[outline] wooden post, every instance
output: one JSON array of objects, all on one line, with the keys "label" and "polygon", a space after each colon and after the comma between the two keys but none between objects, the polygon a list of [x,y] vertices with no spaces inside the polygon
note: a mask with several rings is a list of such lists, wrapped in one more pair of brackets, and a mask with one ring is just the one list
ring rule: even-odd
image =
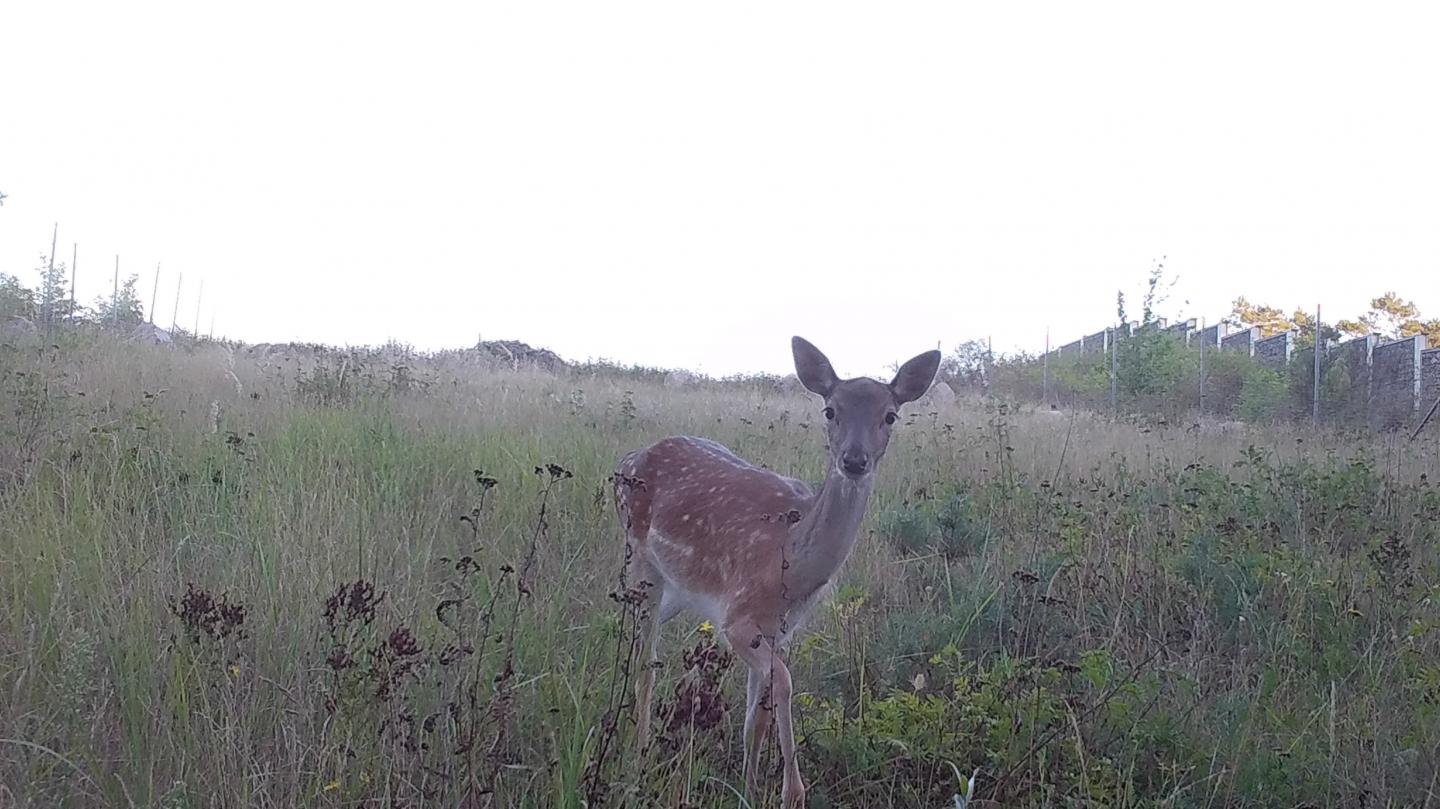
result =
[{"label": "wooden post", "polygon": [[72,264],[71,268],[72,272],[69,302],[69,310],[72,318],[76,310],[76,300],[75,296],[76,290],[76,275],[78,263],[78,243],[72,243]]},{"label": "wooden post", "polygon": [[987,338],[987,351],[983,382],[985,395],[989,396],[992,391],[992,384],[994,364],[993,353],[993,335]]},{"label": "wooden post", "polygon": [[[47,274],[42,287],[42,294],[48,298],[54,295],[54,290],[49,288],[53,274],[55,253],[58,239],[58,221],[52,232],[52,249],[49,256]],[[46,329],[48,336],[53,318],[54,301],[48,299],[43,301],[46,307],[45,316]]]},{"label": "wooden post", "polygon": [[198,341],[199,337],[200,313],[201,303],[203,299],[203,278],[200,283],[199,291],[197,293],[197,299],[194,330],[191,335]]},{"label": "wooden post", "polygon": [[1048,406],[1049,402],[1049,372],[1048,367],[1050,351],[1050,333],[1047,326],[1045,341],[1045,353],[1043,357],[1042,368],[1042,400],[1044,404]]},{"label": "wooden post", "polygon": [[1440,411],[1440,398],[1437,398],[1436,402],[1432,405],[1426,416],[1420,422],[1411,436],[1410,440],[1414,441],[1424,429],[1435,415],[1437,411]]},{"label": "wooden post", "polygon": [[149,321],[153,326],[155,322],[155,314],[158,297],[158,289],[160,274],[160,270],[161,264],[157,262],[156,274],[152,291],[152,300],[151,305],[147,313],[149,317]]},{"label": "wooden post", "polygon": [[178,312],[183,281],[183,272],[177,276],[177,288],[174,308],[172,316],[172,327],[170,331],[173,340],[175,330],[178,323]]},{"label": "wooden post", "polygon": [[1110,395],[1112,412],[1118,415],[1118,349],[1120,329],[1116,328],[1111,330],[1109,342],[1111,366],[1110,371]]},{"label": "wooden post", "polygon": [[[1200,333],[1202,336],[1200,348],[1199,381],[1199,408],[1202,415],[1205,411],[1206,383],[1206,347],[1207,339],[1204,338],[1205,332],[1205,323],[1204,318],[1201,318],[1200,325]],[[1217,335],[1220,332],[1217,326]]]}]

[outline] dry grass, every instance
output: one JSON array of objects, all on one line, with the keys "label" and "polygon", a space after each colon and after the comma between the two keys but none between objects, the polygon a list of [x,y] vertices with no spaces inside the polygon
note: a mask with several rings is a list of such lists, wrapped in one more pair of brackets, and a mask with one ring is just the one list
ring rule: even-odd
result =
[{"label": "dry grass", "polygon": [[[613,372],[557,376],[387,353],[260,360],[212,346],[170,351],[79,340],[58,350],[0,350],[0,806],[462,806],[735,805],[739,716],[717,712],[744,689],[691,621],[667,627],[661,684],[668,737],[642,759],[631,752],[625,700],[631,618],[616,588],[622,545],[605,489],[621,453],[672,433],[704,434],[784,473],[817,479],[824,449],[814,400],[762,386],[675,388]],[[1225,425],[1143,425],[964,401],[941,412],[915,412],[885,461],[862,540],[839,589],[795,652],[803,764],[815,805],[940,806],[954,788],[953,763],[1004,805],[1191,806],[1426,805],[1436,800],[1440,688],[1437,535],[1440,443]]]}]

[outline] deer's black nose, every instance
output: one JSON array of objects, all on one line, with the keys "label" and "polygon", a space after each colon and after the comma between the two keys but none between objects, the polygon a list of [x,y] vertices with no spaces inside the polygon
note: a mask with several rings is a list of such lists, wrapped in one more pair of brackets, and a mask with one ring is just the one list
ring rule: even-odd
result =
[{"label": "deer's black nose", "polygon": [[842,470],[847,474],[853,476],[859,476],[865,474],[869,468],[869,459],[867,454],[863,452],[851,451],[847,450],[842,454],[841,461]]}]

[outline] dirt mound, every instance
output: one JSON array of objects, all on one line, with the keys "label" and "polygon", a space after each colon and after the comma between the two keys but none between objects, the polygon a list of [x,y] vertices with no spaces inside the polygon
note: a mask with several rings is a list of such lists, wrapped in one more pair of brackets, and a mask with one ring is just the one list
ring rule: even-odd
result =
[{"label": "dirt mound", "polygon": [[533,347],[523,342],[510,340],[482,341],[475,346],[474,350],[510,366],[514,370],[525,368],[532,368],[554,373],[562,372],[569,366],[561,357],[547,349]]},{"label": "dirt mound", "polygon": [[169,332],[151,323],[142,323],[132,330],[128,338],[132,341],[155,345],[172,343],[172,337]]},{"label": "dirt mound", "polygon": [[38,331],[34,323],[25,317],[15,316],[0,324],[0,339],[9,342],[17,342],[34,338],[38,335]]}]

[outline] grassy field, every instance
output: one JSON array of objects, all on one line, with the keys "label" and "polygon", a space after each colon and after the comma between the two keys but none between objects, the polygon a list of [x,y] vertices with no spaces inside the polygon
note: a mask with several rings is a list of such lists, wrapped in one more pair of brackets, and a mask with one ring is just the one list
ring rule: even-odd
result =
[{"label": "grassy field", "polygon": [[[818,480],[824,460],[817,400],[760,384],[674,388],[618,371],[549,375],[391,353],[258,358],[217,347],[149,348],[76,338],[57,349],[0,349],[0,807],[737,806],[744,677],[704,628],[682,617],[663,632],[656,744],[642,756],[631,748],[630,693],[634,616],[616,593],[622,548],[607,481],[620,454],[672,433],[708,435],[781,472]],[[1232,425],[1138,424],[965,401],[936,411],[913,407],[885,462],[857,550],[836,593],[793,653],[801,762],[815,807],[941,807],[975,770],[977,796],[1003,806],[1328,807],[1440,806],[1440,441],[1251,430]],[[779,804],[778,756],[770,750],[762,806]]]}]

